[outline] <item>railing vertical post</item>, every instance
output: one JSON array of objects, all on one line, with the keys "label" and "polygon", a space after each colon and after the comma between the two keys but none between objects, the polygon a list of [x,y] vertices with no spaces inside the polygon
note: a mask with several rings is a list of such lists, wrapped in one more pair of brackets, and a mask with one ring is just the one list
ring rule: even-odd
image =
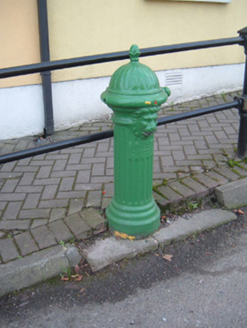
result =
[{"label": "railing vertical post", "polygon": [[240,109],[239,108],[240,122],[239,126],[238,145],[238,158],[242,158],[246,157],[247,153],[247,28],[245,28],[237,32],[244,38],[245,38],[244,47],[246,59],[245,64],[245,68],[243,86],[243,93],[241,97],[242,101],[242,105]]},{"label": "railing vertical post", "polygon": [[[45,136],[54,134],[54,128],[53,109],[52,98],[51,75],[51,71],[46,71],[41,73],[42,78],[43,92],[44,114],[45,119],[44,126],[45,124],[44,131]],[[47,10],[47,0],[38,0],[38,8],[39,24],[40,44],[41,62],[50,62],[49,39],[48,27]]]}]

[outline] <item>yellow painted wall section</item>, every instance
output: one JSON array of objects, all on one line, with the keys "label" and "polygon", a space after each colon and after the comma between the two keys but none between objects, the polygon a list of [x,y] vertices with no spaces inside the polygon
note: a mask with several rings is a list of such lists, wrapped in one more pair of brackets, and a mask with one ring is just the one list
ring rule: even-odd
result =
[{"label": "yellow painted wall section", "polygon": [[[188,2],[157,0],[47,0],[50,41],[51,60],[53,60],[126,50],[135,42],[141,48],[156,46],[238,36],[237,31],[247,25],[246,15],[247,9],[247,0],[233,0],[228,4],[197,2]],[[13,66],[40,61],[39,52],[37,8],[36,0],[0,0],[0,22],[1,44],[5,45],[4,53],[0,53],[0,67]],[[159,70],[239,63],[244,62],[244,49],[239,46],[224,47],[144,58],[140,59],[154,70]],[[112,75],[116,68],[125,62],[118,62],[56,71],[52,73],[52,81],[62,81]],[[30,75],[17,83],[23,84],[40,82]],[[2,32],[7,30],[7,36]],[[14,79],[7,79],[13,83]]]},{"label": "yellow painted wall section", "polygon": [[[50,29],[51,59],[59,59],[125,50],[128,50],[133,43],[138,44],[140,48],[179,43],[238,36],[237,31],[247,25],[246,15],[247,9],[247,0],[233,0],[229,4],[190,2],[170,2],[163,0],[101,0],[48,0]],[[238,63],[245,61],[243,47],[237,46],[227,47],[145,58],[141,59],[142,62],[148,64],[152,69],[157,70]],[[53,73],[53,81],[104,76],[112,74],[123,62],[89,66],[78,69],[62,70]]]},{"label": "yellow painted wall section", "polygon": [[[37,4],[37,0],[0,0],[0,42],[1,46],[0,57],[0,68],[4,68],[40,62],[39,34],[38,29]],[[0,79],[0,87],[7,87],[17,85],[37,84],[41,82],[40,74],[33,74],[20,77],[4,79]]]}]

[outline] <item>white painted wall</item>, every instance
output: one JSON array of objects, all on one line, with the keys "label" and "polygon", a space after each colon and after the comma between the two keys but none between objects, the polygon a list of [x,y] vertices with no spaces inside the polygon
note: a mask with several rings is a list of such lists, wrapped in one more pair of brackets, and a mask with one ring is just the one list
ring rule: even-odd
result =
[{"label": "white painted wall", "polygon": [[11,139],[29,135],[34,135],[42,132],[44,127],[44,119],[43,102],[42,85],[33,85],[31,86],[21,86],[17,87],[7,88],[0,89],[0,139]]},{"label": "white painted wall", "polygon": [[[156,72],[161,86],[169,86],[172,92],[166,105],[172,103],[176,104],[181,102],[221,93],[242,89],[244,74],[244,64],[228,65],[184,69]],[[65,129],[82,124],[83,122],[94,121],[109,117],[111,111],[100,99],[101,94],[109,84],[110,77],[99,78],[53,83],[52,87],[53,91],[53,99],[55,130]],[[22,137],[28,135],[43,134],[44,122],[42,88],[40,85],[35,85],[0,89],[0,110],[1,114],[0,129],[0,139],[6,139]]]}]

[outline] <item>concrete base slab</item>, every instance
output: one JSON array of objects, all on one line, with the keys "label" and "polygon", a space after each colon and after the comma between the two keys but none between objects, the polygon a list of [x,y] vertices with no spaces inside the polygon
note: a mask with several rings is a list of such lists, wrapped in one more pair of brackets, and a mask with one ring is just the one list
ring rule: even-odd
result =
[{"label": "concrete base slab", "polygon": [[216,227],[229,222],[237,218],[235,214],[229,211],[218,209],[211,209],[213,210],[204,211],[200,213],[195,214],[190,218],[188,220],[181,217],[176,221],[169,226],[160,230],[152,236],[158,241],[159,245],[169,245],[172,241],[176,241],[184,239],[192,235],[196,234],[205,230],[212,229]]},{"label": "concrete base slab", "polygon": [[35,253],[29,256],[8,263],[0,267],[0,297],[8,293],[25,288],[40,282],[54,277],[67,270],[71,267],[71,264],[75,265],[75,261],[80,261],[78,250],[74,246],[65,247],[61,245],[58,245]]},{"label": "concrete base slab", "polygon": [[150,251],[156,250],[158,247],[158,242],[151,237],[144,240],[132,240],[134,241],[126,240],[119,240],[114,237],[109,238],[104,240],[98,240],[91,246],[83,251],[83,254],[89,263],[93,271],[97,271],[111,264],[124,259],[129,259],[134,257],[139,254],[143,254]]},{"label": "concrete base slab", "polygon": [[229,209],[241,207],[247,205],[247,178],[243,178],[245,179],[238,180],[216,188],[215,191],[218,200],[220,204]]}]

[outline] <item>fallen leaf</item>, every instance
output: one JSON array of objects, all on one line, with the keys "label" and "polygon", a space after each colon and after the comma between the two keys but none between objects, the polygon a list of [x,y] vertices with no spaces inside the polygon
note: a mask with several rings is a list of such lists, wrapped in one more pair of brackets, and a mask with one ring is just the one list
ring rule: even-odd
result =
[{"label": "fallen leaf", "polygon": [[235,208],[234,213],[236,213],[240,215],[244,215],[244,212],[240,209],[236,209]]},{"label": "fallen leaf", "polygon": [[82,293],[85,289],[86,288],[81,288],[80,293]]},{"label": "fallen leaf", "polygon": [[169,254],[165,254],[163,257],[163,259],[165,259],[167,261],[171,262],[172,260],[173,255]]},{"label": "fallen leaf", "polygon": [[74,279],[78,277],[80,275],[77,274],[75,275],[71,275],[71,278]]},{"label": "fallen leaf", "polygon": [[69,281],[69,278],[65,277],[64,277],[59,280],[63,281]]},{"label": "fallen leaf", "polygon": [[80,275],[74,280],[77,281],[81,281],[83,276],[81,275]]},{"label": "fallen leaf", "polygon": [[118,232],[119,231],[114,231],[114,233],[115,237],[119,238],[124,239],[134,240],[136,237],[134,236],[130,236],[124,233]]}]

